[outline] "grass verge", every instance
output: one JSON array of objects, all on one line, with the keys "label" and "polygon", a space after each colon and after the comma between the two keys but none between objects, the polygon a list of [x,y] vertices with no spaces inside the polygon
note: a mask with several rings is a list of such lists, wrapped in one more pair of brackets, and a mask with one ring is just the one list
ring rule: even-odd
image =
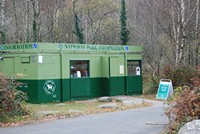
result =
[{"label": "grass verge", "polygon": [[[30,123],[37,122],[41,122],[49,120],[65,118],[70,118],[85,115],[100,113],[110,112],[126,110],[149,106],[152,104],[145,102],[137,105],[133,105],[127,106],[128,105],[123,105],[123,103],[114,99],[113,98],[111,102],[100,102],[95,99],[96,100],[79,101],[75,101],[60,103],[37,104],[33,104],[25,103],[25,107],[30,111],[29,115],[25,116],[17,116],[9,118],[9,120],[2,122],[0,122],[0,126],[2,127],[13,126],[17,126]],[[99,108],[98,106],[102,105],[103,104],[108,104],[111,103],[116,103],[118,107],[114,108]]]}]

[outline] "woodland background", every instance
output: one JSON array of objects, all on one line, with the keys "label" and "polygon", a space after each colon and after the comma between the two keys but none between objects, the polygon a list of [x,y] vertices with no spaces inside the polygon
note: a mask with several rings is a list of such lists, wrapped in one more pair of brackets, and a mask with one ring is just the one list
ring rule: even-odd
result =
[{"label": "woodland background", "polygon": [[[200,97],[200,32],[200,0],[0,0],[0,44],[5,44],[41,42],[94,44],[125,45],[139,45],[143,46],[143,85],[144,93],[149,94],[157,92],[160,79],[165,78],[171,79],[175,88],[173,96],[168,101],[169,109],[165,110],[170,122],[167,132],[176,134],[183,124],[194,119],[200,119]],[[0,97],[0,113],[0,122],[9,122],[18,121],[15,115],[27,115],[29,114],[28,118],[32,118],[30,113],[22,107],[24,96],[19,91],[7,89],[6,84],[11,83],[0,74]],[[26,116],[18,118],[21,119],[26,119]],[[11,88],[16,89],[17,85],[15,85]],[[22,95],[21,98],[17,96]]]},{"label": "woodland background", "polygon": [[[200,32],[199,28],[200,15],[199,0],[0,0],[0,42],[3,44],[35,42],[83,43],[88,44],[104,44],[115,45],[122,44],[120,36],[121,26],[122,1],[125,1],[126,20],[126,27],[129,33],[129,36],[127,44],[132,45],[139,45],[143,46],[144,52],[144,62],[143,66],[148,69],[148,72],[152,72],[152,74],[159,74],[163,66],[168,65],[177,65],[195,66],[199,65],[200,59],[199,49],[200,39]],[[81,33],[82,37],[82,42],[79,40],[81,39],[76,36]]]}]

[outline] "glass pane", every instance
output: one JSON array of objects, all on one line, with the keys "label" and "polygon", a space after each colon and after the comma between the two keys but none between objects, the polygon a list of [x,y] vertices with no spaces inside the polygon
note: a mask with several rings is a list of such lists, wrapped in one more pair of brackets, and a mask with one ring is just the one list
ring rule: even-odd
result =
[{"label": "glass pane", "polygon": [[139,67],[140,67],[140,62],[138,61],[127,61],[128,77],[129,76],[137,75],[136,74],[136,68]]},{"label": "glass pane", "polygon": [[73,60],[75,61],[71,61],[71,68],[70,66],[71,70],[71,78],[80,78],[89,77],[89,61],[87,60],[80,60],[82,61],[78,60]]},{"label": "glass pane", "polygon": [[30,63],[30,57],[21,57],[21,63]]}]

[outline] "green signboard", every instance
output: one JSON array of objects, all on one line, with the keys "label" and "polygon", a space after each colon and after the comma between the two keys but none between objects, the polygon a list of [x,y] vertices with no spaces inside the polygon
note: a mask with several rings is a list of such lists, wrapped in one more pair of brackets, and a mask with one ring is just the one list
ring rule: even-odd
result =
[{"label": "green signboard", "polygon": [[60,49],[67,50],[84,50],[88,51],[86,50],[91,51],[124,51],[126,50],[128,46],[111,45],[91,45],[79,44],[73,45],[75,44],[63,44],[59,45]]},{"label": "green signboard", "polygon": [[33,45],[35,44],[14,44],[12,45],[0,45],[0,50],[11,50],[24,49],[32,49],[35,47]]},{"label": "green signboard", "polygon": [[36,44],[38,43],[35,43],[31,44],[14,44],[4,45],[0,45],[0,50],[5,50],[3,51],[10,50],[16,50],[33,49],[41,49],[46,48],[44,49],[49,49],[56,50],[54,49],[63,50],[78,50],[95,51],[128,51],[129,47],[129,46],[112,45],[94,45],[78,44],[57,44],[59,45],[51,44],[46,44],[42,43]]},{"label": "green signboard", "polygon": [[166,100],[168,97],[172,95],[173,89],[172,85],[172,81],[167,79],[167,80],[162,79],[160,82],[158,89],[158,91],[156,97],[158,99],[162,99]]},{"label": "green signboard", "polygon": [[1,44],[0,47],[0,51],[33,51],[35,52],[40,51],[44,52],[45,51],[75,51],[96,52],[138,52],[142,52],[142,47],[140,46],[132,46],[114,45],[102,45],[78,44],[74,44],[56,43],[32,43],[32,44],[27,43],[25,44]]}]

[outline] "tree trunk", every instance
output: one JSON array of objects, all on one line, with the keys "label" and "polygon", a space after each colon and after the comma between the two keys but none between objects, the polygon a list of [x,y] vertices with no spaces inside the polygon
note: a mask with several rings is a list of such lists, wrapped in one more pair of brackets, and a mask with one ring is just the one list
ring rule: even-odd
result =
[{"label": "tree trunk", "polygon": [[73,3],[73,11],[75,23],[75,29],[76,29],[75,33],[78,40],[80,44],[84,44],[84,37],[83,30],[84,30],[81,26],[81,22],[80,24],[81,21],[79,17],[77,12],[76,11],[76,4],[77,0],[75,0]]},{"label": "tree trunk", "polygon": [[27,43],[30,42],[30,30],[29,32],[30,24],[29,26],[30,19],[29,10],[30,4],[28,0],[25,4],[25,33],[26,37],[25,35],[26,39],[25,39]]},{"label": "tree trunk", "polygon": [[178,18],[177,31],[176,46],[176,63],[178,64],[182,64],[184,59],[184,51],[186,36],[186,30],[185,15],[185,0],[178,0],[178,15],[177,13]]},{"label": "tree trunk", "polygon": [[195,34],[195,39],[196,45],[195,52],[195,65],[197,66],[199,63],[199,56],[200,58],[199,51],[199,47],[200,43],[196,41],[196,39],[197,41],[199,37],[198,30],[199,26],[198,28],[199,22],[199,3],[200,5],[199,0],[197,0],[196,9],[196,19]]},{"label": "tree trunk", "polygon": [[39,25],[38,27],[39,18],[38,20],[39,16],[39,9],[38,0],[31,0],[33,8],[33,27],[32,25],[33,29],[33,41],[36,42],[38,41],[38,38],[39,34],[38,36],[39,30]]},{"label": "tree trunk", "polygon": [[5,26],[5,0],[2,0],[1,5],[1,13],[0,26],[0,33],[1,37],[0,37],[2,45],[3,44],[5,44],[6,40]]},{"label": "tree trunk", "polygon": [[54,31],[53,29],[54,36],[54,38],[53,42],[58,42],[59,38],[59,11],[60,5],[59,0],[56,4],[56,6],[53,12],[53,27]]},{"label": "tree trunk", "polygon": [[14,21],[15,25],[15,34],[14,32],[15,36],[15,43],[20,43],[21,41],[21,39],[19,37],[19,33],[18,22],[16,10],[16,1],[14,0],[12,0],[13,7],[14,13],[14,19],[15,23]]},{"label": "tree trunk", "polygon": [[[180,59],[179,60],[180,50],[179,43],[180,29],[180,24],[181,23],[176,23],[175,14],[175,9],[173,4],[174,2],[174,0],[172,0],[172,7],[171,5],[172,9],[171,11],[172,17],[172,26],[174,39],[176,46],[176,60],[175,58],[176,63],[178,63]],[[177,14],[178,18],[178,22],[180,21],[180,16],[181,15]]]},{"label": "tree trunk", "polygon": [[186,13],[185,9],[186,11],[185,6],[185,0],[180,0],[180,4],[181,14],[181,30],[180,28],[181,32],[181,37],[180,41],[181,39],[180,50],[180,56],[179,54],[180,61],[179,62],[180,64],[184,62],[184,50],[186,39],[186,29],[185,14]]}]

